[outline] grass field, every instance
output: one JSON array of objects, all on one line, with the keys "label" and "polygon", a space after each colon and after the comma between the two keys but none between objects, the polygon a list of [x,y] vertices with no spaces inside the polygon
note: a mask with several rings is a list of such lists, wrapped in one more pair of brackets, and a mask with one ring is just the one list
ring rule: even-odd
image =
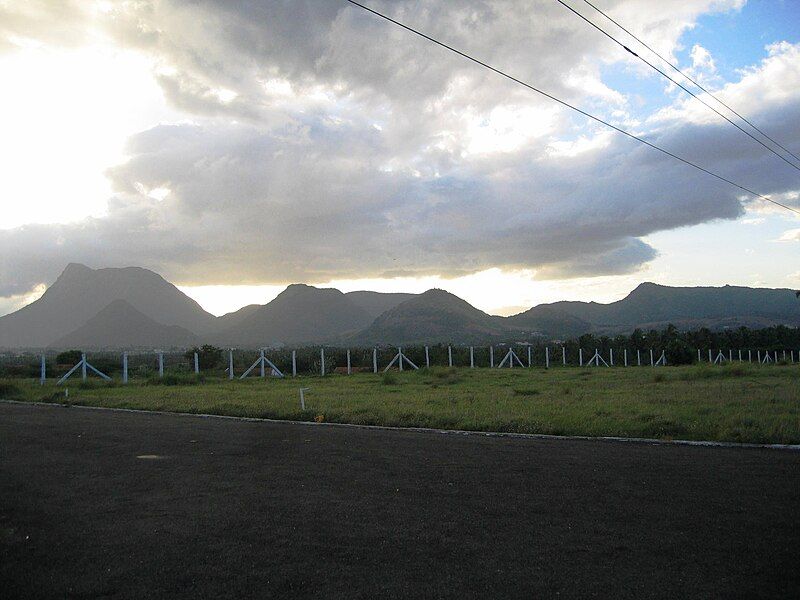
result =
[{"label": "grass field", "polygon": [[[70,404],[180,412],[407,427],[415,426],[448,429],[595,436],[612,436],[791,444],[800,443],[800,365],[757,366],[734,364],[721,367],[698,366],[654,368],[580,369],[576,368],[492,370],[435,368],[413,372],[298,378],[234,381],[215,379],[196,380],[193,376],[166,375],[164,379],[134,382],[124,386],[115,381],[109,384],[96,380],[67,382]],[[65,403],[64,388],[29,380],[0,380],[0,398]],[[300,408],[299,387],[306,387],[306,411]]]}]

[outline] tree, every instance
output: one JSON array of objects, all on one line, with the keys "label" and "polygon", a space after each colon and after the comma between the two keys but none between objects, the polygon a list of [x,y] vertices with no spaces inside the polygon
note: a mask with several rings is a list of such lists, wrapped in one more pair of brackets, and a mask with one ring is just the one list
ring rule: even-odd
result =
[{"label": "tree", "polygon": [[190,359],[193,359],[195,352],[198,356],[198,365],[201,370],[209,370],[218,366],[222,358],[223,350],[210,344],[205,344],[199,348],[195,347],[186,352],[185,356]]}]

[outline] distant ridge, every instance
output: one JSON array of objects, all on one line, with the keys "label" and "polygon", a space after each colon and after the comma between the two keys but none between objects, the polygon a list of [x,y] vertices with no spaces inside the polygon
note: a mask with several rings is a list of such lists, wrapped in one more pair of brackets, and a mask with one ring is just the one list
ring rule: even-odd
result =
[{"label": "distant ridge", "polygon": [[459,297],[440,289],[433,289],[405,301],[377,318],[368,328],[353,336],[352,341],[367,344],[378,344],[385,343],[402,344],[428,342],[446,342],[467,343],[502,337],[507,331],[502,317],[492,316],[474,307]]},{"label": "distant ridge", "polygon": [[294,284],[289,286],[267,305],[252,309],[229,327],[217,332],[214,337],[219,343],[245,345],[253,347],[280,344],[299,344],[331,341],[366,326],[371,320],[369,313],[339,290],[327,288],[319,288],[302,284]]},{"label": "distant ridge", "polygon": [[199,304],[154,272],[138,267],[94,269],[75,263],[70,263],[40,299],[13,313],[0,317],[0,347],[12,348],[19,347],[35,348],[48,346],[81,326],[116,299],[123,299],[143,314],[159,323],[183,327],[193,332],[204,332],[215,322],[214,316],[203,310]]},{"label": "distant ridge", "polygon": [[140,312],[124,300],[119,299],[114,301],[83,325],[52,344],[56,349],[77,348],[86,350],[112,348],[120,349],[135,348],[162,349],[181,348],[198,343],[196,335],[180,326],[167,326],[159,323]]},{"label": "distant ridge", "polygon": [[793,290],[729,286],[717,287],[672,287],[646,282],[639,285],[624,299],[608,304],[565,301],[540,305],[507,319],[514,328],[536,330],[546,335],[577,335],[590,332],[609,333],[625,333],[637,328],[661,328],[671,323],[681,328],[707,327],[712,328],[745,326],[758,328],[774,325],[800,326],[800,305]]},{"label": "distant ridge", "polygon": [[266,305],[250,305],[218,318],[206,312],[194,301],[156,273],[139,267],[92,269],[72,262],[39,300],[0,319],[0,349],[41,348],[59,345],[88,347],[175,346],[203,343],[250,348],[273,345],[346,344],[474,343],[539,339],[566,339],[588,333],[612,335],[629,333],[635,329],[662,329],[670,323],[683,330],[704,327],[713,329],[747,327],[756,329],[775,325],[800,326],[800,301],[793,290],[739,287],[670,287],[647,282],[641,284],[623,299],[609,304],[590,302],[560,302],[539,305],[511,317],[491,316],[445,290],[433,289],[422,294],[384,293],[365,291],[343,293],[338,290],[293,283]]}]

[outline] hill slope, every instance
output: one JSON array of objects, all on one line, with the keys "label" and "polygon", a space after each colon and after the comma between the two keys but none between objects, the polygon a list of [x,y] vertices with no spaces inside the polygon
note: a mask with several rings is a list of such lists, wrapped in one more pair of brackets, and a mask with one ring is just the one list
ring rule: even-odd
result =
[{"label": "hill slope", "polygon": [[387,311],[395,307],[405,301],[415,297],[417,294],[403,293],[383,293],[371,291],[356,291],[346,293],[345,296],[366,311],[371,321]]},{"label": "hill slope", "polygon": [[146,316],[123,299],[114,301],[76,330],[54,342],[52,346],[59,349],[70,348],[80,349],[125,348],[145,348],[154,349],[183,348],[197,343],[197,337],[183,327],[163,325]]},{"label": "hill slope", "polygon": [[368,327],[354,336],[351,341],[366,344],[402,344],[428,342],[450,342],[467,343],[502,337],[506,331],[503,318],[489,315],[472,306],[460,298],[441,289],[431,289],[404,302],[380,316]]},{"label": "hill slope", "polygon": [[508,318],[509,324],[517,328],[535,330],[547,335],[561,336],[576,335],[590,331],[611,333],[631,331],[635,328],[659,328],[671,323],[682,328],[708,327],[712,328],[745,326],[762,327],[781,324],[800,326],[800,304],[792,290],[728,286],[718,287],[672,287],[643,282],[624,299],[608,304],[577,302],[561,302],[536,306],[527,311]]},{"label": "hill slope", "polygon": [[0,347],[12,348],[27,347],[45,347],[78,328],[115,300],[123,299],[143,314],[159,323],[179,326],[195,332],[205,332],[214,322],[215,318],[201,308],[199,304],[154,272],[139,267],[91,269],[83,265],[71,263],[40,299],[15,312],[0,318]]},{"label": "hill slope", "polygon": [[291,344],[316,343],[332,340],[362,328],[371,321],[369,313],[338,290],[318,288],[301,284],[292,284],[267,305],[254,309],[216,334],[216,342],[221,343],[255,347],[280,343]]}]

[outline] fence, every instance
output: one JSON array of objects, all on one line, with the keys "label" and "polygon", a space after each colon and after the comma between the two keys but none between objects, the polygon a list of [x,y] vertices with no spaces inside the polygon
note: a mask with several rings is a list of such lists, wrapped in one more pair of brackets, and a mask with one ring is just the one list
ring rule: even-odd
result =
[{"label": "fence", "polygon": [[[391,369],[418,369],[424,367],[491,368],[496,369],[578,367],[610,368],[617,367],[659,367],[671,364],[666,350],[616,348],[570,349],[565,345],[502,344],[485,346],[441,345],[427,346],[357,348],[321,347],[306,347],[298,349],[225,350],[209,365],[198,353],[152,352],[95,353],[90,357],[82,352],[76,364],[58,364],[45,354],[36,357],[23,355],[21,364],[0,361],[4,376],[38,377],[43,385],[50,378],[57,378],[59,384],[78,374],[85,381],[91,374],[106,379],[119,378],[120,382],[187,375],[215,375],[233,380],[251,377],[295,377],[305,375],[327,376],[333,374],[349,375],[361,372],[379,373]],[[698,349],[694,363],[721,365],[728,363],[795,364],[795,350],[739,349]],[[800,350],[796,358],[800,364]]]}]

